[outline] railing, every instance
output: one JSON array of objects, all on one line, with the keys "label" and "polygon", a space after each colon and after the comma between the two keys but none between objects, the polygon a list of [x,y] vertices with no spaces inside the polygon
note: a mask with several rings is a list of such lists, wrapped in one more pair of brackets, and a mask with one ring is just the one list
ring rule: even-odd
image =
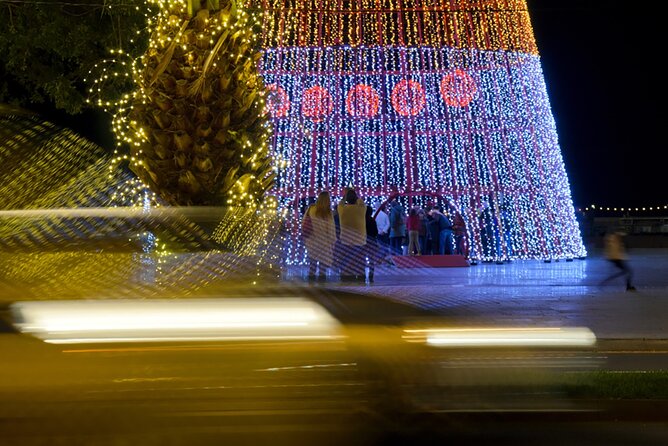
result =
[{"label": "railing", "polygon": [[635,235],[650,234],[668,234],[668,217],[608,217],[604,218],[594,218],[593,221],[591,231],[584,231],[585,233],[590,232],[594,235],[612,231],[616,229],[623,229],[626,233]]}]

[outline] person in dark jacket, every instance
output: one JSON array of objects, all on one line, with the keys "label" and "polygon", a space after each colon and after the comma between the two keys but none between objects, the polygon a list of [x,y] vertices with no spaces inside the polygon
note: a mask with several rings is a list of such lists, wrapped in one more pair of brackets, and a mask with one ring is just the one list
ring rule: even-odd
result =
[{"label": "person in dark jacket", "polygon": [[374,280],[375,265],[381,263],[384,257],[381,246],[378,241],[378,230],[377,223],[373,216],[373,210],[371,206],[367,206],[366,215],[366,236],[367,236],[365,248],[365,253],[368,260],[368,282],[373,284]]},{"label": "person in dark jacket", "polygon": [[335,231],[336,239],[333,251],[333,268],[337,274],[341,274],[342,255],[342,251],[340,237],[340,221],[337,206],[334,206],[332,211],[335,227]]},{"label": "person in dark jacket", "polygon": [[457,209],[451,208],[451,214],[454,215],[453,222],[453,228],[455,244],[455,254],[464,256],[468,256],[468,251],[466,237],[466,225],[462,215],[462,214],[455,210]]},{"label": "person in dark jacket", "polygon": [[453,226],[449,217],[442,213],[440,209],[435,207],[431,212],[433,216],[438,223],[439,234],[438,238],[439,242],[439,255],[451,255],[453,252]]},{"label": "person in dark jacket", "polygon": [[390,242],[393,253],[393,255],[402,255],[402,245],[403,241],[406,236],[405,211],[403,207],[395,197],[391,202],[390,221]]},{"label": "person in dark jacket", "polygon": [[428,230],[427,227],[428,220],[424,209],[419,209],[418,214],[420,222],[419,227],[419,238],[420,252],[423,254],[428,254],[427,247]]},{"label": "person in dark jacket", "polygon": [[499,258],[499,252],[500,250],[498,232],[498,222],[491,206],[485,203],[479,213],[478,218],[480,230],[483,259],[483,262],[491,262]]},{"label": "person in dark jacket", "polygon": [[427,219],[427,230],[429,242],[429,254],[434,255],[439,255],[439,221],[438,216],[434,214],[430,211],[426,213]]}]

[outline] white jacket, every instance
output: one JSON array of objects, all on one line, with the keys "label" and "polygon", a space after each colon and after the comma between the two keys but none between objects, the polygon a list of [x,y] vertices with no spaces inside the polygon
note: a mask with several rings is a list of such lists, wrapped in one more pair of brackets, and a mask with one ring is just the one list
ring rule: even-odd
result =
[{"label": "white jacket", "polygon": [[375,220],[377,224],[378,230],[379,235],[388,234],[390,229],[390,225],[389,216],[382,210],[377,213]]}]

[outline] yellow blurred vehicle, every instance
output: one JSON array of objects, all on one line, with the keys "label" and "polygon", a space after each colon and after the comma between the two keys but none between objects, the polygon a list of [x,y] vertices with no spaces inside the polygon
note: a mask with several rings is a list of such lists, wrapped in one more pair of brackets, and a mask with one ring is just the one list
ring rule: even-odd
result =
[{"label": "yellow blurred vehicle", "polygon": [[4,317],[14,332],[0,333],[0,347],[4,360],[0,370],[0,444],[140,444],[210,444],[224,440],[230,444],[261,443],[274,444],[366,444],[418,414],[493,411],[565,410],[573,406],[554,390],[562,371],[596,367],[585,354],[596,340],[588,329],[457,326],[396,308],[382,309],[371,297],[321,289],[314,291],[279,291],[268,297],[225,297],[198,299],[54,301],[13,303]]}]

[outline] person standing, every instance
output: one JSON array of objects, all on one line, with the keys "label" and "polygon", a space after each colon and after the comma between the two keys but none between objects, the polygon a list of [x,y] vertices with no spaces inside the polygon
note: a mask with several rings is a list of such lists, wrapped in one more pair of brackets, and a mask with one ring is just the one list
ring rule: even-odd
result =
[{"label": "person standing", "polygon": [[416,209],[411,207],[409,214],[406,225],[408,232],[409,239],[408,248],[408,256],[421,255],[421,251],[420,247],[419,240],[420,218]]},{"label": "person standing", "polygon": [[326,270],[333,265],[333,252],[336,241],[336,233],[333,214],[332,215],[330,196],[328,192],[324,191],[319,194],[315,204],[311,205],[305,213],[302,225],[304,228],[304,221],[310,218],[310,234],[304,240],[307,251],[307,255],[309,266],[309,273],[308,277],[309,281],[315,281],[316,277],[316,269],[318,272],[318,281],[326,281]]},{"label": "person standing", "polygon": [[387,256],[390,244],[390,224],[389,217],[385,211],[385,207],[383,204],[379,204],[376,210],[377,212],[375,219],[377,227],[378,232],[378,236],[377,238],[380,250],[382,254],[383,259]]},{"label": "person standing", "polygon": [[626,277],[626,291],[636,291],[636,288],[632,285],[633,273],[628,264],[628,258],[623,238],[626,234],[623,232],[618,230],[606,235],[604,239],[604,251],[606,259],[621,271],[619,271],[614,273],[603,281],[602,285],[618,277],[625,275]]},{"label": "person standing", "polygon": [[439,250],[439,222],[438,215],[432,213],[430,209],[426,214],[427,220],[427,225],[428,241],[429,249],[427,252],[432,255],[438,255],[440,251]]},{"label": "person standing", "polygon": [[376,221],[373,216],[373,210],[371,206],[367,206],[365,218],[366,218],[366,233],[365,258],[368,259],[368,282],[373,284],[374,280],[375,265],[380,264],[384,257],[384,249],[379,245],[378,238],[379,230]]},{"label": "person standing", "polygon": [[450,213],[454,215],[453,223],[453,227],[455,246],[455,254],[464,256],[468,256],[468,252],[466,240],[466,225],[462,215],[453,208]]},{"label": "person standing", "polygon": [[421,254],[428,254],[427,245],[427,239],[428,235],[427,226],[428,221],[426,215],[425,210],[422,208],[418,209],[419,225],[419,242],[420,250]]},{"label": "person standing", "polygon": [[332,208],[332,212],[334,220],[336,237],[336,241],[333,250],[333,268],[336,274],[341,274],[342,254],[340,235],[340,224],[338,212],[338,206],[334,205]]},{"label": "person standing", "polygon": [[438,223],[439,235],[439,255],[451,255],[453,250],[453,227],[449,217],[442,213],[439,208],[435,207],[431,212]]},{"label": "person standing", "polygon": [[390,243],[393,255],[402,255],[402,244],[403,240],[406,235],[405,212],[403,207],[396,198],[393,198],[391,202],[391,208],[389,217],[390,225]]},{"label": "person standing", "polygon": [[478,217],[480,229],[482,253],[483,262],[491,262],[498,258],[498,228],[496,216],[493,211],[492,207],[488,204],[485,201],[481,206]]},{"label": "person standing", "polygon": [[359,199],[354,189],[350,188],[346,188],[344,195],[337,208],[339,217],[340,231],[340,240],[343,253],[342,258],[342,272],[341,279],[344,281],[364,281],[365,277],[364,268],[364,247],[366,244],[366,206],[363,201]]},{"label": "person standing", "polygon": [[500,235],[498,245],[499,245],[499,252],[500,256],[508,260],[513,256],[511,223],[512,217],[510,207],[504,202],[499,208],[498,217],[497,217]]}]

